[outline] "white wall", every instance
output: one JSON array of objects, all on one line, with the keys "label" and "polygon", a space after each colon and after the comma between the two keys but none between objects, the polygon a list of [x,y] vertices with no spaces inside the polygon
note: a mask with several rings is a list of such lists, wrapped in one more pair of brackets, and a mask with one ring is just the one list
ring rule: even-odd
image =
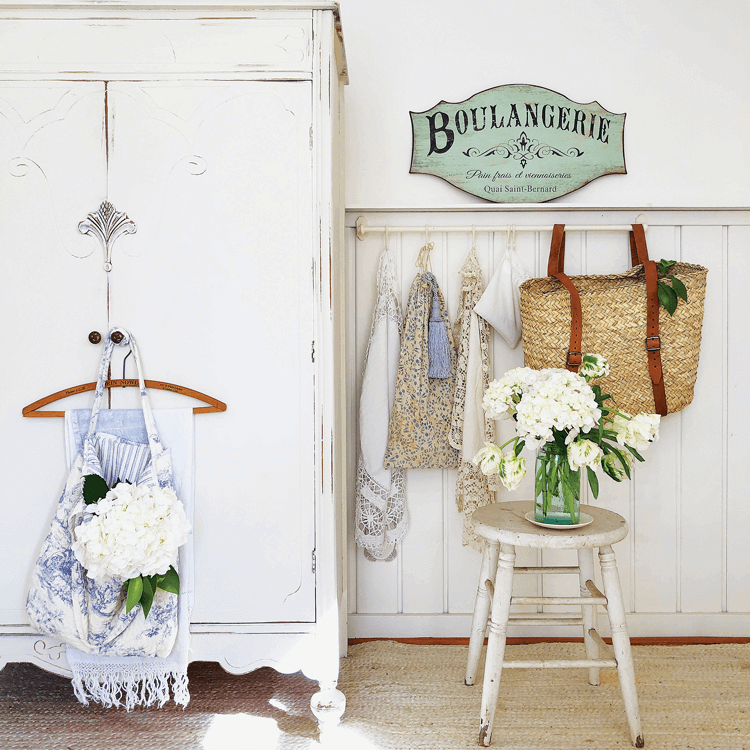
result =
[{"label": "white wall", "polygon": [[409,174],[411,155],[410,111],[425,111],[442,100],[459,102],[479,91],[502,84],[527,83],[550,88],[580,103],[595,100],[611,112],[626,112],[625,151],[628,175],[608,175],[553,203],[580,206],[747,207],[750,203],[750,4],[742,0],[528,0],[340,0],[351,84],[346,89],[346,203],[348,207],[439,207],[484,203],[435,177]]},{"label": "white wall", "polygon": [[[709,269],[700,363],[693,404],[662,419],[660,440],[646,453],[646,463],[636,467],[634,481],[617,484],[602,475],[600,497],[593,504],[619,512],[629,523],[630,535],[615,548],[632,636],[741,636],[750,633],[750,566],[748,482],[750,445],[742,432],[750,417],[746,388],[748,357],[746,341],[750,310],[750,296],[743,292],[749,282],[750,211],[646,211],[648,252],[654,259],[667,258],[705,265]],[[468,637],[481,555],[461,544],[461,518],[454,501],[456,470],[409,470],[405,479],[410,526],[395,562],[370,562],[352,545],[349,558],[349,637]],[[503,212],[501,223],[493,213],[454,210],[434,212],[349,212],[347,236],[356,264],[356,306],[354,312],[356,358],[352,358],[350,377],[350,421],[356,425],[357,401],[375,294],[375,276],[384,236],[373,234],[358,242],[353,224],[364,214],[369,225],[478,226],[477,249],[486,284],[505,250],[505,235],[484,233],[481,225],[530,223],[528,212]],[[566,267],[571,274],[621,272],[629,261],[627,233],[569,232],[566,241]],[[460,288],[458,272],[470,248],[470,234],[432,231],[432,264],[454,321]],[[534,214],[533,224],[629,224],[636,220],[637,210],[557,212],[547,209]],[[404,308],[423,235],[393,232],[390,242],[396,256],[401,301]],[[545,273],[551,232],[519,234],[518,251],[527,268],[536,276]],[[576,596],[578,582],[569,576],[545,576],[543,582],[525,575],[515,593]],[[493,338],[493,367],[495,376],[524,363],[521,345],[512,351],[496,333]],[[575,565],[575,553],[519,550],[519,564]],[[516,492],[500,491],[501,500],[530,500],[534,494],[530,473]],[[546,635],[580,635],[579,628],[548,628]],[[537,630],[515,628],[510,635],[540,635]],[[351,492],[349,518],[355,516]]]},{"label": "white wall", "polygon": [[[662,438],[632,484],[604,484],[599,504],[618,510],[631,523],[631,535],[616,547],[632,635],[743,635],[750,630],[747,476],[750,453],[741,431],[750,414],[743,388],[748,357],[743,340],[750,321],[750,305],[743,289],[749,274],[750,212],[705,210],[750,207],[750,4],[742,0],[522,0],[513,3],[488,0],[342,0],[342,16],[351,83],[346,90],[346,192],[348,240],[355,262],[352,281],[356,354],[349,375],[351,423],[356,426],[356,409],[382,236],[355,241],[354,222],[364,214],[371,225],[467,225],[474,224],[631,223],[645,208],[651,255],[701,263],[709,268],[703,346],[695,402],[682,413],[665,418]],[[628,174],[604,177],[552,203],[519,207],[484,202],[430,175],[410,175],[411,137],[410,111],[426,111],[441,100],[460,101],[483,89],[510,83],[528,83],[551,88],[579,102],[597,101],[612,112],[626,112],[625,149]],[[370,563],[352,546],[349,558],[350,636],[467,636],[479,562],[479,554],[461,546],[460,518],[453,500],[455,472],[412,471],[407,478],[407,497],[412,523],[396,563]],[[579,272],[606,272],[624,269],[626,237],[592,234],[569,237],[570,255]],[[468,250],[468,236],[436,233],[433,265],[453,316],[457,300],[458,271]],[[395,235],[404,306],[421,235]],[[548,235],[523,235],[519,243],[529,267],[543,274]],[[480,233],[480,253],[486,282],[500,258],[502,238]],[[511,352],[496,335],[494,346],[495,376],[523,362],[520,348]],[[537,589],[549,593],[568,590],[550,577]],[[648,207],[676,209],[649,213]]]}]

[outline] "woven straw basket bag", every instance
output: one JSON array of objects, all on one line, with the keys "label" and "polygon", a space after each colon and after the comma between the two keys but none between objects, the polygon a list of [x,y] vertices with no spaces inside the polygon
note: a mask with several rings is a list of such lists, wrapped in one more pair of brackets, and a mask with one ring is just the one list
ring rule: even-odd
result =
[{"label": "woven straw basket bag", "polygon": [[707,269],[697,265],[677,262],[669,271],[686,286],[688,302],[680,301],[673,317],[658,303],[656,263],[648,258],[643,226],[635,224],[630,234],[632,269],[620,274],[567,277],[564,273],[564,225],[555,225],[551,246],[547,277],[532,279],[521,285],[521,316],[525,365],[534,369],[561,368],[577,371],[583,354],[594,353],[604,356],[609,362],[610,374],[602,380],[603,391],[612,395],[618,409],[633,414],[641,412],[666,414],[679,411],[692,402],[699,358]]}]

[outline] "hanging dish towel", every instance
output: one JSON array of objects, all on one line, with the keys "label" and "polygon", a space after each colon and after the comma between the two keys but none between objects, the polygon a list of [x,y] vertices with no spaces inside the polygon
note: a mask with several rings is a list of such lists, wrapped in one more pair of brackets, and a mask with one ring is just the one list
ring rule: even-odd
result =
[{"label": "hanging dish towel", "polygon": [[454,331],[458,344],[457,371],[455,392],[449,437],[451,445],[460,451],[461,459],[456,482],[456,502],[459,511],[463,513],[463,544],[481,551],[484,543],[474,533],[470,515],[478,508],[488,504],[494,500],[493,492],[499,488],[494,476],[486,476],[471,461],[486,441],[495,442],[494,422],[487,418],[482,406],[483,393],[489,385],[490,375],[489,341],[491,330],[487,322],[473,312],[474,306],[482,295],[482,271],[474,248],[472,248],[460,272],[462,283],[457,316]]},{"label": "hanging dish towel", "polygon": [[[410,290],[400,352],[393,407],[390,420],[388,445],[384,461],[384,468],[457,468],[459,464],[459,453],[448,441],[452,409],[456,367],[456,352],[445,303],[433,273],[417,273]],[[433,348],[447,344],[447,352],[441,351],[438,364],[441,372],[445,361],[450,364],[446,368],[449,377],[431,377],[429,356],[431,327],[433,337]],[[443,340],[442,331],[435,330],[435,320],[431,321],[433,297],[437,297],[437,306],[445,335]]]},{"label": "hanging dish towel", "polygon": [[399,357],[402,321],[402,314],[396,288],[395,263],[391,251],[386,247],[380,258],[377,280],[378,296],[373,314],[370,337],[366,356],[360,403],[360,440],[361,450],[358,464],[355,500],[355,538],[358,545],[364,548],[366,558],[373,560],[395,560],[397,543],[403,538],[408,525],[404,489],[404,474],[402,469],[384,469],[383,462],[388,440],[388,427],[394,396]]},{"label": "hanging dish towel", "polygon": [[515,233],[514,229],[508,233],[505,253],[498,268],[492,277],[484,293],[474,308],[475,312],[490,324],[503,338],[511,348],[515,348],[521,338],[520,285],[532,277],[522,262],[515,248]]},{"label": "hanging dish towel", "polygon": [[[127,614],[119,578],[89,579],[71,549],[74,528],[85,520],[86,512],[82,497],[82,476],[98,474],[111,486],[117,479],[151,487],[174,487],[171,451],[162,445],[145,389],[136,342],[129,332],[114,328],[108,338],[100,368],[94,404],[86,430],[81,429],[81,413],[71,412],[66,415],[66,441],[70,454],[75,457],[49,533],[35,568],[26,607],[33,627],[67,644],[74,690],[81,703],[87,704],[90,698],[107,706],[163,705],[169,698],[170,685],[176,702],[186,706],[189,699],[187,687],[187,661],[190,605],[192,600],[192,562],[190,538],[181,550],[178,568],[181,578],[181,596],[158,590],[146,621],[139,604]],[[142,410],[114,410],[99,423],[100,407],[113,346],[111,335],[116,329],[125,334],[121,345],[129,345],[137,366],[141,393]],[[177,485],[181,500],[190,502],[185,515],[192,515],[192,414],[190,420],[178,414],[161,419],[180,456],[180,478]]]}]

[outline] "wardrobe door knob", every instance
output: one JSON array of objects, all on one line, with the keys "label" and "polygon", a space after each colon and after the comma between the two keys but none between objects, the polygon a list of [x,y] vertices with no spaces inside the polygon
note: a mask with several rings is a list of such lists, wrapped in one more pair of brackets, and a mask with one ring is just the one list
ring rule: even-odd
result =
[{"label": "wardrobe door knob", "polygon": [[124,338],[124,334],[120,331],[116,331],[111,334],[111,339],[115,344],[119,344],[123,339]]},{"label": "wardrobe door knob", "polygon": [[88,336],[88,340],[93,344],[99,344],[102,338],[100,333],[97,331],[92,331]]}]

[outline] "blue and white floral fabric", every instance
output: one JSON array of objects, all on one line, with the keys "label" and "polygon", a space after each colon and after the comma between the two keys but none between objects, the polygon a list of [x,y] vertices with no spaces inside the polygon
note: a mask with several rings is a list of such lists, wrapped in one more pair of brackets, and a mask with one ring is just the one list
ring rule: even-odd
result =
[{"label": "blue and white floral fabric", "polygon": [[[187,691],[187,660],[189,620],[183,616],[189,609],[191,575],[182,580],[187,543],[180,554],[181,597],[159,590],[146,620],[139,604],[127,613],[120,578],[89,579],[71,549],[74,528],[90,519],[82,497],[82,478],[97,473],[110,485],[117,479],[148,486],[174,487],[171,453],[160,441],[143,380],[137,347],[132,334],[117,328],[108,337],[99,372],[95,400],[85,437],[81,441],[80,412],[66,413],[66,437],[76,456],[49,532],[33,573],[26,609],[32,624],[38,631],[68,644],[68,660],[73,673],[73,684],[77,696],[84,704],[91,698],[105,705],[162,705],[168,700],[170,682],[176,702],[186,705],[190,697]],[[126,336],[120,344],[129,346],[136,362],[143,410],[107,410],[108,432],[98,430],[99,413],[113,347],[111,335],[117,329]],[[174,650],[180,617],[179,664],[167,659]],[[192,414],[190,418],[190,456],[192,462]],[[190,519],[192,508],[185,508]]]}]

